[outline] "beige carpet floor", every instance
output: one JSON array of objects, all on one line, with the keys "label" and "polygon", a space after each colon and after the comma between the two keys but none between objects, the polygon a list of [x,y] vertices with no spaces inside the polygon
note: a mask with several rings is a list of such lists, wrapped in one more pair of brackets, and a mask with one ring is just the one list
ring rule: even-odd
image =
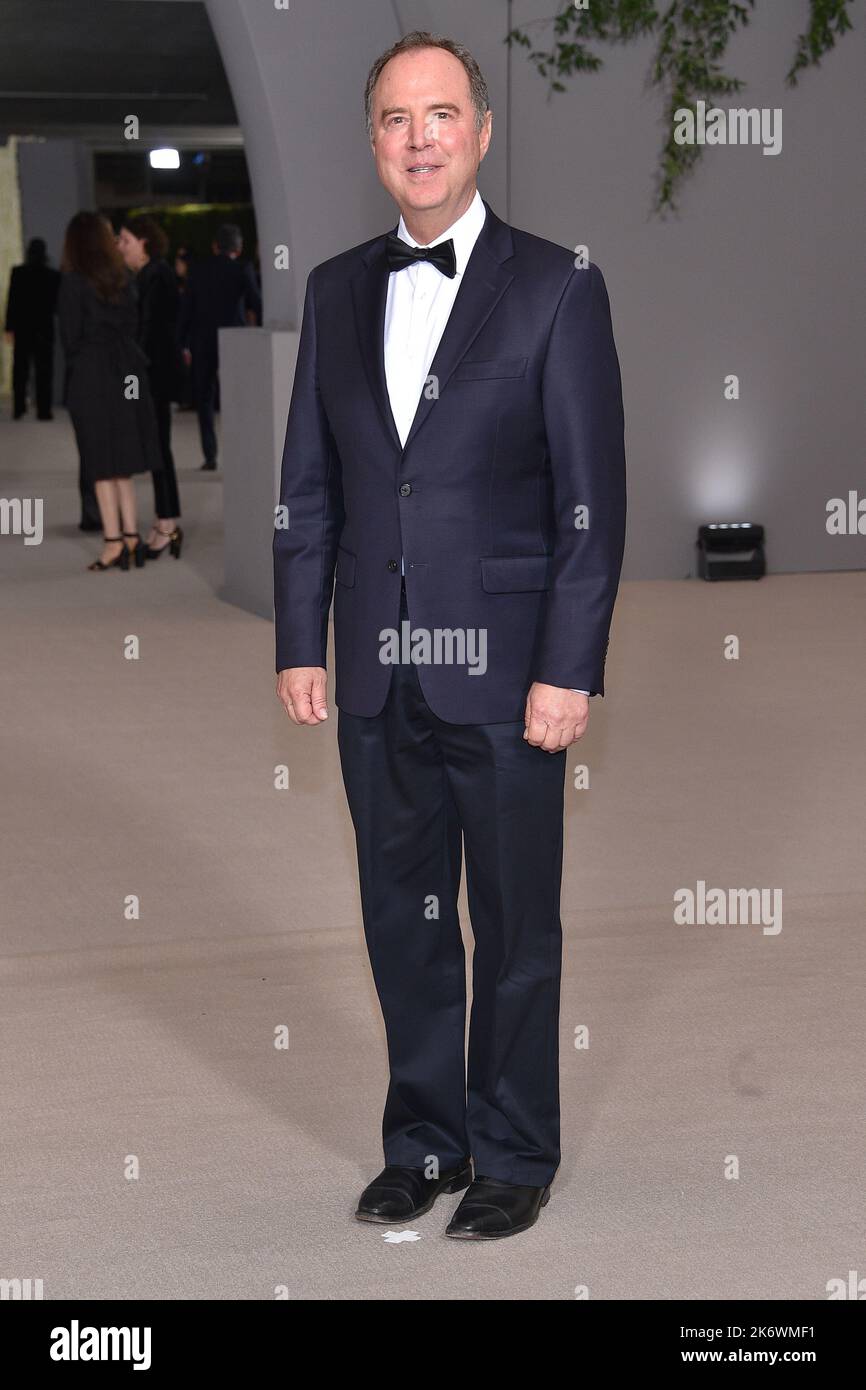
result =
[{"label": "beige carpet floor", "polygon": [[[825,1299],[827,1280],[865,1272],[866,846],[864,705],[866,572],[777,576],[758,584],[624,583],[612,633],[606,699],[593,701],[591,729],[570,762],[589,766],[590,789],[567,791],[562,1038],[563,1163],[544,1217],[531,1232],[498,1245],[449,1242],[442,1234],[454,1197],[411,1226],[420,1239],[386,1243],[383,1230],[351,1220],[354,1198],[381,1164],[379,1129],[386,1076],[384,1039],[363,945],[351,832],[339,775],[335,720],[315,731],[291,728],[273,697],[272,627],[220,600],[221,477],[201,474],[193,419],[175,421],[188,551],[137,573],[86,574],[98,540],[76,531],[76,460],[69,420],[10,422],[6,407],[0,425],[0,497],[43,496],[46,534],[40,547],[0,535],[0,951],[0,1278],[43,1278],[45,1297],[273,1299],[471,1299],[676,1298]],[[675,925],[673,894],[701,880],[711,887],[782,889],[783,927]],[[740,637],[740,660],[723,659],[727,635]],[[275,790],[274,768],[288,764],[290,789]],[[123,659],[127,637],[139,638],[140,660]],[[141,902],[137,921],[124,915],[128,894]],[[274,1048],[279,1027],[288,1028],[289,1048]]]}]

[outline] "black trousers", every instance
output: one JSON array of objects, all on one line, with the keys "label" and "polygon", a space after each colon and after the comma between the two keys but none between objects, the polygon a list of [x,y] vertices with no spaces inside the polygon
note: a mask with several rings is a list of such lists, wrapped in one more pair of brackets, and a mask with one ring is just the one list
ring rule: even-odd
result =
[{"label": "black trousers", "polygon": [[[387,1036],[390,1077],[383,1122],[385,1163],[423,1168],[434,1155],[443,1171],[472,1154],[477,1174],[539,1187],[550,1182],[560,1161],[558,1047],[561,946],[560,899],[565,753],[548,754],[523,740],[523,722],[464,726],[441,721],[425,703],[414,664],[395,665],[384,711],[371,719],[338,711],[338,741],[344,782],[356,834],[364,930]],[[465,1064],[465,959],[456,907],[461,873],[461,837],[465,851],[468,902],[474,941],[468,1059]],[[401,619],[409,616],[404,595]]]},{"label": "black trousers", "polygon": [[53,336],[39,333],[28,335],[18,331],[15,335],[13,363],[13,384],[14,414],[18,416],[25,413],[28,380],[32,361],[35,368],[35,379],[37,414],[41,419],[50,415],[52,406],[53,372]]},{"label": "black trousers", "polygon": [[181,512],[175,465],[171,448],[171,400],[170,389],[151,384],[152,393],[159,437],[160,449],[163,461],[163,469],[152,474],[154,493],[155,512],[158,519],[180,518]]},{"label": "black trousers", "polygon": [[206,462],[215,462],[217,457],[217,442],[215,428],[215,411],[218,407],[219,396],[218,359],[216,355],[205,349],[197,349],[193,346],[192,371],[192,388],[198,419],[202,451]]}]

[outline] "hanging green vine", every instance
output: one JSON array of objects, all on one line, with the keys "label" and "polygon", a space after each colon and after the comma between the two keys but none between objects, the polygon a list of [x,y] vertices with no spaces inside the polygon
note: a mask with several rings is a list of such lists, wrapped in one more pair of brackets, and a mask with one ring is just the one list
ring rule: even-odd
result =
[{"label": "hanging green vine", "polygon": [[[652,33],[658,40],[652,66],[652,84],[660,88],[664,94],[666,138],[660,153],[655,208],[660,212],[676,209],[676,194],[704,148],[701,144],[680,144],[675,140],[675,113],[686,108],[694,112],[701,100],[712,106],[717,99],[740,91],[744,83],[724,70],[724,59],[731,36],[747,23],[756,0],[671,0],[661,12],[652,0],[588,0],[587,8],[577,8],[572,0],[558,15],[511,31],[505,42],[525,48],[541,76],[548,81],[551,93],[567,90],[563,79],[576,73],[598,71],[604,63],[590,45],[597,42],[622,43]],[[793,62],[786,76],[787,85],[795,86],[803,69],[816,65],[852,25],[848,12],[853,0],[809,0],[809,21],[805,32],[797,38]],[[553,44],[548,50],[535,46],[527,30],[538,26],[553,26]]]}]

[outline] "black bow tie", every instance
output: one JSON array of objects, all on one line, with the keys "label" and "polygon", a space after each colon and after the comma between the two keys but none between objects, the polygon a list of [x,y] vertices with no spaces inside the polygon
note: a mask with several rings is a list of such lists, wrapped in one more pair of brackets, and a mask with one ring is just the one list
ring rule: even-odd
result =
[{"label": "black bow tie", "polygon": [[447,277],[452,279],[456,274],[456,258],[453,240],[449,239],[432,247],[412,247],[392,232],[388,237],[387,246],[387,260],[391,271],[397,271],[422,261],[428,261]]}]

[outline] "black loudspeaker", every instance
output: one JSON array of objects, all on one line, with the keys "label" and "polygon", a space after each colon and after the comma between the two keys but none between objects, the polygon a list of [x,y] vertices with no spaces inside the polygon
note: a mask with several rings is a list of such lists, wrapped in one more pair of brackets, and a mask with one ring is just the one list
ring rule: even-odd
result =
[{"label": "black loudspeaker", "polygon": [[743,579],[760,579],[766,572],[763,526],[753,523],[711,523],[699,527],[697,543],[698,553],[698,576],[709,581]]}]

